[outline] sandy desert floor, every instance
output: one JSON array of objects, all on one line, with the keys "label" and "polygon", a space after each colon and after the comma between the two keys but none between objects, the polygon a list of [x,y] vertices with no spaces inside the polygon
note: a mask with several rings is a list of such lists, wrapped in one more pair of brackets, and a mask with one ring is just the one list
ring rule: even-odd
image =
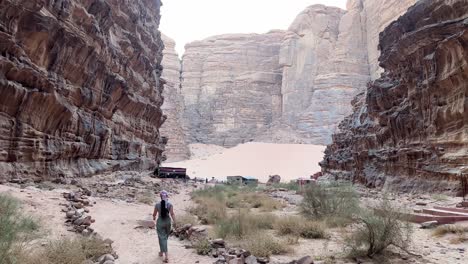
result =
[{"label": "sandy desert floor", "polygon": [[[162,263],[158,255],[158,244],[155,231],[148,229],[135,229],[139,220],[149,219],[152,212],[152,206],[123,200],[94,197],[90,197],[91,201],[96,203],[90,209],[90,213],[96,220],[92,227],[104,238],[111,238],[114,242],[113,247],[119,255],[118,263],[125,264],[143,264]],[[76,235],[68,231],[64,223],[65,217],[61,211],[64,200],[61,194],[67,189],[43,190],[33,187],[20,188],[16,186],[0,185],[0,193],[9,193],[22,201],[25,212],[33,215],[41,220],[42,224],[48,232],[46,239]],[[448,263],[459,264],[466,263],[468,246],[468,242],[457,244],[450,244],[451,235],[440,238],[432,237],[432,230],[420,229],[415,225],[413,237],[414,243],[410,250],[421,257],[410,256],[404,253],[387,263]],[[303,240],[294,249],[294,254],[290,255],[272,257],[272,263],[291,261],[305,255],[310,255],[316,257],[327,257],[334,256],[339,258],[343,256],[342,235],[340,230],[334,230],[329,240]],[[186,264],[191,263],[213,263],[215,259],[196,255],[192,249],[186,249],[184,243],[172,237],[169,243],[172,263]],[[177,216],[183,214],[192,204],[188,195],[194,188],[181,184],[177,194],[171,195],[171,200],[175,207]],[[428,202],[428,206],[439,205],[445,206],[454,204],[459,198],[447,198],[442,201],[434,200],[432,196],[404,195],[398,195],[398,201],[405,204],[412,205],[419,201]],[[378,198],[380,194],[375,193],[363,199],[364,204],[370,203]],[[279,200],[301,197],[297,195],[285,193],[286,197],[278,197]],[[292,203],[282,212],[287,214],[296,210]],[[334,263],[355,263],[339,260]],[[374,263],[365,260],[363,263]],[[468,223],[459,223],[463,225],[468,225]]]},{"label": "sandy desert floor", "polygon": [[323,156],[324,146],[301,144],[287,144],[255,143],[253,142],[244,144],[231,148],[216,147],[211,145],[195,144],[191,146],[192,159],[186,161],[162,164],[163,166],[187,168],[187,172],[191,177],[204,178],[210,179],[214,177],[219,180],[225,180],[226,176],[250,176],[258,178],[262,182],[266,182],[269,175],[281,175],[283,183],[302,177],[307,177],[321,170],[318,164],[321,161]]}]

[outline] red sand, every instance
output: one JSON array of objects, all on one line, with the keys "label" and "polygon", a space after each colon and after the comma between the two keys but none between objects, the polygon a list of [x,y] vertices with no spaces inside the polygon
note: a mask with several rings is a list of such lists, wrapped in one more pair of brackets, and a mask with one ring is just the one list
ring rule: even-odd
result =
[{"label": "red sand", "polygon": [[[232,148],[226,149],[215,148],[217,154],[180,162],[162,164],[163,166],[180,167],[185,167],[190,177],[205,178],[211,179],[212,176],[222,181],[228,176],[234,176],[239,175],[256,177],[262,182],[266,182],[269,175],[277,174],[281,176],[283,182],[288,182],[293,179],[301,177],[307,177],[321,170],[318,164],[321,161],[323,156],[324,146],[300,144],[287,144],[255,143],[252,142],[236,146]],[[206,153],[209,153],[213,146],[197,144],[195,148],[198,153],[203,152],[203,148],[207,148]]]}]

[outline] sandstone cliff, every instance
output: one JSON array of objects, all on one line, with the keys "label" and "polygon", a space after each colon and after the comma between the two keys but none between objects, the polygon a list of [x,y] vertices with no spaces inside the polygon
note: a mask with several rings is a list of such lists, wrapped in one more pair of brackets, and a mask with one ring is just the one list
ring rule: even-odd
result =
[{"label": "sandstone cliff", "polygon": [[378,59],[380,55],[380,52],[378,48],[379,40],[379,33],[381,32],[392,22],[407,11],[407,9],[417,2],[419,0],[350,0],[348,3],[348,8],[352,4],[361,6],[361,12],[366,24],[366,31],[365,29],[368,52],[367,50],[370,73],[372,80],[379,78],[382,70],[379,66]]},{"label": "sandstone cliff", "polygon": [[1,179],[21,176],[33,178],[84,176],[112,169],[146,168],[158,162],[163,148],[158,131],[163,121],[161,109],[162,99],[161,65],[163,44],[158,30],[160,0],[28,0],[5,0],[0,2],[0,159]]},{"label": "sandstone cliff", "polygon": [[457,176],[468,172],[468,3],[464,0],[445,1],[441,0],[419,1],[406,14],[386,28],[380,37],[380,45],[382,52],[379,63],[385,70],[383,76],[371,84],[367,91],[354,100],[354,113],[340,124],[340,132],[333,136],[333,143],[327,147],[325,159],[321,164],[323,172],[340,178],[361,182],[369,186],[397,185],[401,189],[422,189],[427,191],[433,188],[441,190],[457,189]]},{"label": "sandstone cliff", "polygon": [[185,101],[185,118],[191,142],[198,142],[216,144],[226,146],[231,146],[252,140],[276,118],[281,114],[281,70],[278,63],[279,57],[280,44],[284,36],[284,31],[273,31],[266,34],[244,34],[222,35],[191,43],[186,45],[182,68],[182,91]]},{"label": "sandstone cliff", "polygon": [[369,81],[379,75],[377,40],[381,30],[418,0],[350,0],[346,11],[336,8],[319,5],[310,6],[300,14],[286,31],[277,31],[266,34],[242,34],[218,36],[188,44],[183,58],[182,81],[182,91],[186,106],[184,123],[188,129],[191,142],[211,143],[229,146],[249,141],[262,141],[286,143],[303,143],[326,144],[331,142],[331,136],[340,121],[353,110],[350,102],[355,95],[364,90]]},{"label": "sandstone cliff", "polygon": [[189,159],[190,153],[188,146],[187,133],[182,117],[184,112],[184,100],[181,91],[180,78],[181,62],[175,50],[175,42],[167,36],[162,35],[164,45],[162,65],[163,67],[162,77],[165,81],[163,93],[164,101],[162,108],[164,115],[168,116],[161,128],[160,132],[161,136],[166,137],[168,141],[165,147],[164,154],[168,162],[184,160]]},{"label": "sandstone cliff", "polygon": [[339,121],[350,112],[350,101],[369,80],[369,70],[367,60],[367,46],[364,36],[365,25],[361,19],[361,5],[352,5],[347,12],[337,8],[332,8],[319,5],[315,5],[308,8],[298,16],[289,29],[288,34],[283,43],[280,58],[280,63],[283,68],[282,91],[283,96],[282,115],[282,122],[289,125],[310,143],[324,144],[330,141],[331,135]]}]

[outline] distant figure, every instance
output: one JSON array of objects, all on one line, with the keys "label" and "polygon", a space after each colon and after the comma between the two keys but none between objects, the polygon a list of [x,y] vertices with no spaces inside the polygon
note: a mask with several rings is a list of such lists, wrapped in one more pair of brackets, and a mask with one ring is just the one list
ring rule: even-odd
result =
[{"label": "distant figure", "polygon": [[175,216],[172,204],[168,200],[168,193],[165,191],[161,191],[160,195],[161,201],[155,205],[153,213],[153,220],[156,220],[157,215],[158,217],[156,223],[156,229],[158,237],[160,249],[159,256],[162,257],[165,255],[163,262],[167,263],[169,262],[168,251],[168,247],[167,242],[170,234],[171,228],[171,218],[175,225]]},{"label": "distant figure", "polygon": [[208,179],[206,177],[205,184],[208,184]]}]

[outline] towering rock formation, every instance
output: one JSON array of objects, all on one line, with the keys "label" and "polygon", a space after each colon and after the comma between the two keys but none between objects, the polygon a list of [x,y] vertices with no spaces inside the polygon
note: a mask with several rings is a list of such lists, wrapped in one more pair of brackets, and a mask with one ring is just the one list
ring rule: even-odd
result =
[{"label": "towering rock formation", "polygon": [[184,119],[188,128],[191,142],[213,143],[229,146],[248,141],[299,142],[304,143],[325,144],[330,143],[332,134],[341,120],[352,111],[350,102],[355,95],[364,90],[371,77],[379,76],[377,40],[379,32],[418,0],[349,0],[347,10],[319,5],[310,6],[298,16],[286,32],[277,31],[266,34],[244,34],[219,36],[188,44],[183,58],[182,83],[182,93],[185,98],[186,110]]},{"label": "towering rock formation", "polygon": [[322,144],[329,142],[332,134],[338,122],[350,112],[351,107],[349,103],[357,93],[369,80],[369,70],[367,60],[367,49],[365,37],[365,25],[361,17],[362,5],[355,4],[348,6],[347,12],[337,8],[326,7],[321,5],[311,6],[298,16],[289,29],[281,50],[280,63],[283,68],[282,92],[283,96],[283,102],[282,123],[287,124],[299,133],[311,143]]},{"label": "towering rock formation", "polygon": [[382,70],[379,66],[378,59],[380,55],[380,51],[378,50],[379,38],[379,33],[383,31],[388,25],[401,15],[405,13],[407,9],[417,2],[419,0],[349,0],[348,7],[352,4],[361,6],[362,14],[366,24],[366,36],[367,40],[368,56],[371,78],[374,80],[380,77]]},{"label": "towering rock formation", "polygon": [[397,185],[401,189],[423,189],[427,191],[433,188],[441,190],[454,189],[458,186],[457,177],[468,172],[468,2],[464,0],[424,0],[419,2],[397,21],[392,23],[380,36],[380,45],[382,52],[379,63],[385,70],[383,76],[370,85],[366,93],[357,97],[353,103],[355,112],[340,124],[340,132],[333,136],[333,144],[327,147],[325,159],[321,164],[323,172],[337,177],[361,182],[370,186]]},{"label": "towering rock formation", "polygon": [[63,177],[78,175],[83,176],[111,169],[146,168],[158,162],[163,149],[158,131],[163,121],[161,109],[162,99],[161,65],[163,44],[158,30],[161,4],[159,0],[28,0],[5,0],[0,2],[0,169],[0,179],[21,176],[32,178]]},{"label": "towering rock formation", "polygon": [[284,35],[284,31],[273,31],[266,34],[239,34],[218,36],[187,44],[182,67],[182,91],[185,101],[185,120],[187,124],[191,142],[200,142],[231,146],[244,142],[252,140],[276,118],[281,115],[281,70],[278,64],[280,45]]},{"label": "towering rock formation", "polygon": [[181,62],[175,50],[175,42],[167,36],[162,35],[163,42],[165,47],[163,51],[163,58],[162,62],[163,68],[162,77],[166,82],[163,93],[164,101],[162,107],[164,115],[167,117],[160,130],[160,134],[168,139],[164,153],[168,162],[171,162],[189,159],[190,153],[188,147],[187,132],[182,119],[184,111],[184,100],[181,91],[180,80]]}]

